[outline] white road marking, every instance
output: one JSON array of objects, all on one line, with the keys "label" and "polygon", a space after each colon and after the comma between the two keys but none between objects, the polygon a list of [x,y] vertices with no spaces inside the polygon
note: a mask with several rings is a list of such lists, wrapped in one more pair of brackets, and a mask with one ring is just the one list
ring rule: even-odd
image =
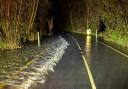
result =
[{"label": "white road marking", "polygon": [[92,89],[96,89],[96,87],[92,74],[88,64],[84,55],[82,55],[82,57],[84,61],[88,74],[92,88]]},{"label": "white road marking", "polygon": [[[84,61],[85,66],[88,74],[91,85],[92,89],[97,89],[95,83],[90,69],[88,64],[84,55],[82,55],[82,57]],[[82,53],[83,53],[79,44],[76,39],[72,36],[71,35],[72,38],[76,43],[81,52]]]},{"label": "white road marking", "polygon": [[72,38],[76,43],[80,51],[82,50],[79,44],[73,36],[71,36]]},{"label": "white road marking", "polygon": [[114,48],[100,41],[98,41],[99,43],[115,51],[119,53],[128,58],[128,54],[127,56],[126,54],[121,52]]}]

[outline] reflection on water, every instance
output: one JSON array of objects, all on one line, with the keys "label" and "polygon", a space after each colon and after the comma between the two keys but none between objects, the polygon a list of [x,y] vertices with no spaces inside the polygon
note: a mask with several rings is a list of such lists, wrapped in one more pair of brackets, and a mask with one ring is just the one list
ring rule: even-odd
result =
[{"label": "reflection on water", "polygon": [[37,43],[27,43],[24,47],[20,49],[6,50],[0,50],[0,82],[4,80],[10,78],[8,77],[12,76],[13,73],[15,73],[15,71],[24,65],[33,58],[34,58],[34,55],[36,55],[40,53],[41,51],[42,53],[42,49],[46,48],[53,40],[52,39],[48,39],[48,40],[41,43],[44,45],[41,45],[41,48],[37,47]]},{"label": "reflection on water", "polygon": [[92,37],[89,35],[86,36],[86,40],[85,43],[86,41],[85,46],[85,50],[86,56],[89,60],[91,56],[91,49],[92,45],[91,41]]},{"label": "reflection on water", "polygon": [[[63,51],[67,48],[68,44],[66,40],[60,36],[59,36],[50,41],[45,42],[39,49],[36,44],[31,46],[30,44],[28,47],[28,44],[25,48],[17,50],[16,50],[13,52],[5,51],[7,52],[1,51],[0,58],[1,56],[0,62],[1,60],[0,71],[0,77],[1,75],[0,82],[0,89],[31,89],[30,87],[34,84],[36,83],[38,86],[38,82],[39,84],[43,84],[45,81],[45,76],[48,72],[49,71],[54,71],[53,67],[57,64],[60,58],[61,60],[61,58],[65,51]],[[25,64],[26,66],[23,65]],[[39,88],[34,88],[37,89]]]},{"label": "reflection on water", "polygon": [[[28,61],[32,59],[34,55],[40,53],[41,49],[40,49],[35,45],[37,44],[28,44],[28,45],[21,49],[7,50],[1,50],[0,53],[0,81],[5,80],[3,79],[8,79],[8,77],[12,76],[13,73],[18,69],[28,62]],[[45,44],[44,46],[43,44],[41,48],[45,48]]]}]

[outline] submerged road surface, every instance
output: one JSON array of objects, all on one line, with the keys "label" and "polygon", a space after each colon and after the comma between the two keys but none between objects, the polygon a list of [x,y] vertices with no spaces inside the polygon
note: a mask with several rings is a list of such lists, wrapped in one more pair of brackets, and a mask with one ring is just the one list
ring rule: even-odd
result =
[{"label": "submerged road surface", "polygon": [[66,50],[65,53],[60,61],[56,67],[54,67],[55,71],[56,72],[50,72],[50,73],[47,77],[47,79],[45,83],[41,89],[128,89],[128,58],[126,53],[126,56],[125,56],[118,52],[102,44],[94,39],[93,37],[89,36],[73,34],[62,34],[62,35],[68,42],[70,44]]}]

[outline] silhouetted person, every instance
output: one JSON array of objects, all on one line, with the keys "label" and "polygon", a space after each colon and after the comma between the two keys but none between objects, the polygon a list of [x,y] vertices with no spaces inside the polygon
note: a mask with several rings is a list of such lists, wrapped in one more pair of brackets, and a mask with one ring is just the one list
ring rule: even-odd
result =
[{"label": "silhouetted person", "polygon": [[98,29],[102,32],[104,32],[106,29],[106,27],[104,22],[101,18],[100,21],[100,29]]}]

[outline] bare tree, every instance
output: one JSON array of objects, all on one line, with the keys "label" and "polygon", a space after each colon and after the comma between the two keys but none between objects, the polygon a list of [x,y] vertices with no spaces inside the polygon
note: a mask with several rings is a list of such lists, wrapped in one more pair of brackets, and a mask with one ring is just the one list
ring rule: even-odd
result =
[{"label": "bare tree", "polygon": [[21,47],[20,42],[21,44],[21,34],[26,34],[32,29],[34,21],[36,14],[39,1],[40,0],[0,0],[0,19],[1,19],[0,21],[2,29],[4,35],[3,37],[3,41],[5,45],[6,48],[17,48]]}]

